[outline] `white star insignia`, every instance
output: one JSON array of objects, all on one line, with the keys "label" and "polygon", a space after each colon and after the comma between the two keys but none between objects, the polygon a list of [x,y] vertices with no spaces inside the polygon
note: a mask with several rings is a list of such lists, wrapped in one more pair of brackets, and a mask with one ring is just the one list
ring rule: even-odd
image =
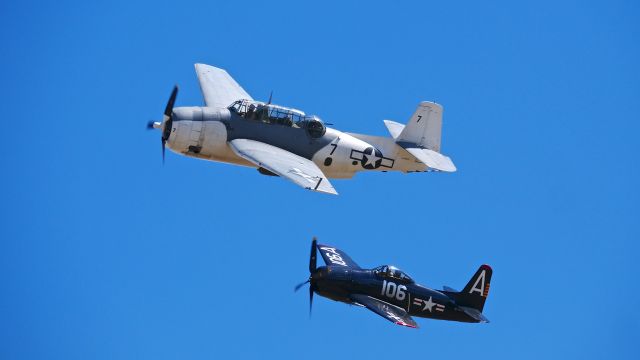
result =
[{"label": "white star insignia", "polygon": [[373,149],[371,154],[365,154],[367,160],[365,164],[365,166],[371,165],[373,167],[377,166],[376,165],[376,163],[380,158],[377,157],[375,153],[375,149]]},{"label": "white star insignia", "polygon": [[427,310],[428,309],[431,313],[432,311],[432,307],[436,305],[436,303],[432,301],[432,297],[431,297],[426,301],[424,301],[424,306],[423,311]]}]

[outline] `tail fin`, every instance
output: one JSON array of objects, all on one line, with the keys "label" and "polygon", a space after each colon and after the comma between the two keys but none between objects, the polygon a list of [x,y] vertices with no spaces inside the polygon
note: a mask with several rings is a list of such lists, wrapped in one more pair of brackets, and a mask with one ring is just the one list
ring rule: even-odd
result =
[{"label": "tail fin", "polygon": [[401,142],[412,143],[433,151],[440,152],[443,108],[439,104],[424,101],[420,103],[417,109],[406,126],[402,130],[396,138],[396,142]]},{"label": "tail fin", "polygon": [[488,265],[481,265],[479,268],[461,292],[451,293],[451,294],[458,305],[472,308],[482,312],[487,296],[488,296],[492,274],[492,268]]}]

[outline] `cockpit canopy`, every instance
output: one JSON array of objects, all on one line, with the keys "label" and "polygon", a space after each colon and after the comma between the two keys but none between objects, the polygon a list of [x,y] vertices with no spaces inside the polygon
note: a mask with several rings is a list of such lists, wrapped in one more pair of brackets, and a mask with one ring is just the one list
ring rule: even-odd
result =
[{"label": "cockpit canopy", "polygon": [[314,138],[321,137],[326,132],[326,128],[322,121],[316,116],[308,116],[303,112],[299,110],[251,100],[238,100],[228,107],[229,110],[248,120],[257,121],[269,124],[274,124],[292,127],[305,128],[310,136]]},{"label": "cockpit canopy", "polygon": [[373,272],[378,276],[384,278],[393,280],[397,282],[404,283],[414,283],[413,279],[406,274],[406,273],[399,269],[393,266],[387,265],[383,265],[374,269]]}]

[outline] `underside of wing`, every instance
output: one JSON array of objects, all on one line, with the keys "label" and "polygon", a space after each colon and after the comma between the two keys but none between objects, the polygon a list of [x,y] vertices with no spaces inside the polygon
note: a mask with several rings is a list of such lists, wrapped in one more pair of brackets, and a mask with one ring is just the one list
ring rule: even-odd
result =
[{"label": "underside of wing", "polygon": [[396,324],[413,328],[417,328],[418,326],[416,322],[410,317],[406,311],[396,306],[371,297],[366,295],[354,294],[350,296],[353,301],[366,307],[370,310],[390,321]]},{"label": "underside of wing", "polygon": [[319,168],[310,160],[302,157],[280,148],[264,143],[247,139],[236,139],[229,142],[230,146],[237,155],[277,175],[287,179],[304,188],[309,190],[338,195],[329,181]]},{"label": "underside of wing", "polygon": [[318,244],[317,247],[326,265],[336,266],[342,266],[359,269],[360,268],[357,263],[350,258],[345,252],[329,245],[324,245]]},{"label": "underside of wing", "polygon": [[211,107],[226,108],[234,102],[241,99],[252,99],[250,95],[228,74],[225,70],[204,64],[195,64],[195,68],[203,95],[206,106]]}]

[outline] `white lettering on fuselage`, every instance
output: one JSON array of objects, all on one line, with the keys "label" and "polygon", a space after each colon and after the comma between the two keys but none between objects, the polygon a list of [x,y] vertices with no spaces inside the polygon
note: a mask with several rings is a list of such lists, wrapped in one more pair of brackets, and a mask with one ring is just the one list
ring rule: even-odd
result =
[{"label": "white lettering on fuselage", "polygon": [[347,266],[347,264],[336,250],[335,248],[325,247],[321,247],[320,249],[325,251],[325,254],[331,263],[336,265]]},{"label": "white lettering on fuselage", "polygon": [[395,298],[400,301],[404,300],[406,296],[405,292],[408,288],[404,285],[398,285],[395,283],[384,280],[381,292],[381,295],[384,295],[390,298]]}]

